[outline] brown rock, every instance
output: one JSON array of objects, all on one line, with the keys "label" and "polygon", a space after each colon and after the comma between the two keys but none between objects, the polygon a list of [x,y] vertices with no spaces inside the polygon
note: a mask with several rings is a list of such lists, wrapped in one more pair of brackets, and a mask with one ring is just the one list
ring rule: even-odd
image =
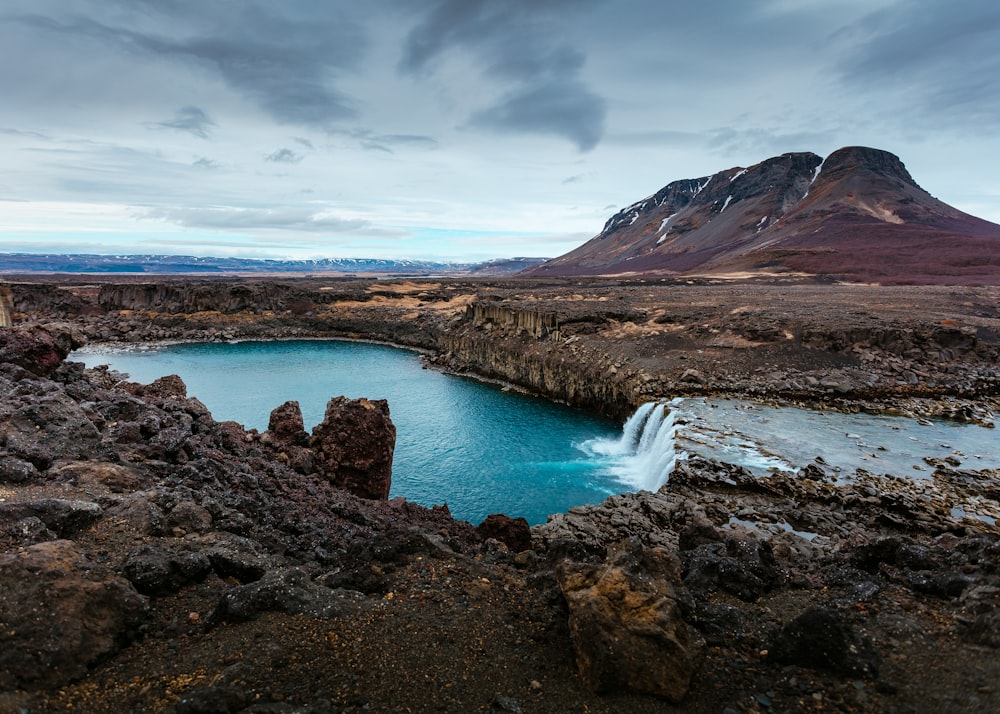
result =
[{"label": "brown rock", "polygon": [[294,400],[286,402],[270,412],[268,431],[269,437],[274,444],[281,446],[304,446],[308,441],[309,436],[304,427],[304,423],[299,402]]},{"label": "brown rock", "polygon": [[484,539],[493,538],[503,543],[513,551],[518,552],[529,550],[532,546],[530,528],[526,519],[522,517],[512,518],[503,514],[490,514],[475,529]]},{"label": "brown rock", "polygon": [[38,325],[5,328],[0,331],[0,362],[10,362],[26,369],[35,374],[44,376],[52,373],[73,349],[80,347],[84,344],[83,338],[69,329],[62,329],[55,327],[48,329]]},{"label": "brown rock", "polygon": [[646,549],[630,544],[613,553],[600,565],[565,563],[558,569],[559,583],[569,607],[569,623],[579,672],[586,686],[597,692],[629,689],[661,696],[676,704],[683,699],[703,656],[704,640],[684,619],[680,603],[683,597],[680,582],[680,566],[675,556],[662,548]]},{"label": "brown rock", "polygon": [[388,499],[391,483],[391,471],[396,432],[389,415],[388,403],[384,400],[349,399],[341,396],[329,400],[323,422],[314,428],[309,443],[314,455],[316,470],[333,484],[363,498],[376,499]]},{"label": "brown rock", "polygon": [[0,637],[0,689],[57,687],[84,675],[90,665],[112,654],[132,638],[146,618],[147,602],[128,582],[111,571],[90,561],[69,541],[57,540],[31,546],[20,552],[0,554],[0,622],[4,623]]}]

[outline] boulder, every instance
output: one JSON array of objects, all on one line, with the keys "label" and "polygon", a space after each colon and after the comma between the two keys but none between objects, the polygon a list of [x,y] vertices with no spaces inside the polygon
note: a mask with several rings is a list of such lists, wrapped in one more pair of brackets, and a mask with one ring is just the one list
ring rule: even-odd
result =
[{"label": "boulder", "polygon": [[83,346],[84,340],[79,333],[65,326],[52,326],[28,325],[7,328],[0,330],[0,362],[7,362],[15,364],[39,376],[46,376],[52,373],[65,359],[72,350]]},{"label": "boulder", "polygon": [[212,570],[211,560],[208,555],[190,544],[185,543],[177,546],[144,544],[129,555],[122,567],[122,573],[135,587],[139,592],[150,595],[162,595],[176,592],[187,584],[204,580]]},{"label": "boulder", "polygon": [[354,613],[366,606],[367,600],[363,594],[356,591],[328,588],[311,580],[304,570],[296,568],[268,571],[259,581],[234,587],[221,598],[209,620],[210,624],[215,625],[225,622],[241,622],[254,619],[264,612],[273,611],[295,614],[303,614],[318,618],[334,618]]},{"label": "boulder", "polygon": [[557,570],[559,583],[569,608],[570,631],[580,675],[587,687],[598,692],[628,689],[661,696],[676,704],[683,699],[703,657],[704,641],[698,632],[687,623],[684,616],[686,596],[680,583],[679,564],[675,556],[662,548],[643,548],[635,544],[628,544],[612,552],[603,564],[562,563]]},{"label": "boulder", "polygon": [[[722,541],[702,543],[684,553],[685,571],[684,583],[691,591],[726,591],[745,601],[752,602],[785,582],[786,574],[774,556],[771,544],[752,536],[745,537],[727,536]],[[695,541],[696,537],[688,536],[685,540],[685,546]]]},{"label": "boulder", "polygon": [[103,509],[97,504],[90,501],[49,498],[30,501],[0,504],[0,524],[11,523],[29,518],[36,518],[61,538],[68,538],[87,528],[103,515]]},{"label": "boulder", "polygon": [[309,444],[314,455],[316,471],[334,485],[363,498],[374,499],[387,499],[390,491],[392,459],[397,431],[390,418],[388,404],[385,400],[349,399],[341,396],[331,399],[328,403],[323,421],[313,429]]},{"label": "boulder", "polygon": [[0,622],[4,623],[0,637],[0,690],[53,688],[63,685],[86,674],[88,667],[111,655],[134,638],[147,618],[148,602],[125,580],[107,568],[89,561],[71,541],[57,540],[33,545],[21,551],[0,554]]},{"label": "boulder", "polygon": [[304,427],[304,423],[299,402],[291,400],[274,409],[270,414],[267,433],[273,444],[280,446],[305,446],[308,442],[309,436]]},{"label": "boulder", "polygon": [[490,514],[476,528],[477,533],[484,539],[493,538],[503,543],[514,552],[520,552],[528,550],[532,547],[530,526],[524,517],[512,518],[503,514]]}]

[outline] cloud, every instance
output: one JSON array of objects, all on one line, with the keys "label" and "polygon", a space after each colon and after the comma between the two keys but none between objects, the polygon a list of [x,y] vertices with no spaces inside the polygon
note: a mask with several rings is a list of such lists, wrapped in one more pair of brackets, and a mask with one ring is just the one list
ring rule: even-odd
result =
[{"label": "cloud", "polygon": [[124,53],[173,62],[186,62],[211,72],[281,122],[325,129],[357,115],[351,99],[335,87],[336,74],[353,69],[368,44],[362,27],[328,3],[308,3],[219,2],[205,3],[180,0],[173,2],[140,2],[125,4],[105,22],[89,17],[69,15],[59,19],[36,14],[18,16],[13,21],[45,31],[91,41]]},{"label": "cloud", "polygon": [[940,124],[944,121],[994,134],[1000,131],[1000,51],[1000,6],[991,1],[962,2],[961,8],[934,0],[908,0],[870,14],[838,33],[835,38],[842,44],[843,57],[838,66],[842,81],[854,90],[877,96],[894,95],[902,102],[904,112],[892,112],[910,124]]},{"label": "cloud", "polygon": [[152,126],[186,132],[203,139],[209,138],[211,131],[215,124],[203,110],[195,106],[186,106],[178,110],[174,118],[153,124]]},{"label": "cloud", "polygon": [[203,169],[212,170],[219,168],[219,163],[206,157],[201,157],[192,163],[192,166]]},{"label": "cloud", "polygon": [[363,148],[367,150],[380,151],[387,153],[395,153],[394,148],[434,149],[439,146],[438,141],[429,136],[410,134],[380,134],[367,130],[356,130],[347,134],[351,137],[358,140]]},{"label": "cloud", "polygon": [[303,156],[298,154],[292,150],[287,148],[283,148],[273,152],[265,157],[266,161],[278,163],[287,163],[292,164],[299,163],[303,158]]},{"label": "cloud", "polygon": [[588,151],[594,148],[600,140],[604,132],[605,104],[604,100],[575,81],[566,83],[553,83],[531,86],[511,93],[495,106],[476,113],[470,120],[470,125],[502,132],[517,132],[558,135],[570,139],[582,151]]},{"label": "cloud", "polygon": [[440,0],[407,35],[399,65],[402,74],[431,74],[452,50],[459,49],[473,56],[484,78],[492,80],[502,88],[495,104],[474,112],[466,125],[503,133],[555,135],[568,139],[582,151],[593,149],[603,136],[606,105],[604,99],[584,84],[579,76],[587,58],[578,48],[552,41],[558,37],[563,13],[579,11],[584,4],[567,0],[532,1],[528,0]]},{"label": "cloud", "polygon": [[213,208],[172,208],[151,210],[143,214],[144,218],[164,220],[187,227],[242,231],[263,230],[280,230],[339,233],[372,232],[370,222],[364,219],[346,218],[335,216],[326,211],[319,211],[306,208],[273,209],[259,208],[217,207]]}]

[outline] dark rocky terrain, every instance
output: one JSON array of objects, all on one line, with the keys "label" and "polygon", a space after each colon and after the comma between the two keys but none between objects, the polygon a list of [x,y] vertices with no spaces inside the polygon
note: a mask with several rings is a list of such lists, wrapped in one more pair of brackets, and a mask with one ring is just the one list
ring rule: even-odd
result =
[{"label": "dark rocky terrain", "polygon": [[788,153],[747,168],[736,167],[707,177],[677,181],[612,216],[600,234],[575,250],[527,272],[537,276],[649,274],[668,275],[766,275],[797,274],[824,275],[843,280],[885,284],[997,284],[1000,280],[1000,226],[961,212],[936,199],[919,187],[897,156],[882,150],[847,146],[824,159],[812,153]]},{"label": "dark rocky terrain", "polygon": [[950,503],[971,497],[1000,509],[1000,474],[940,462],[927,482],[871,473],[839,485],[823,463],[762,478],[726,464],[692,459],[657,493],[622,494],[596,506],[571,509],[534,528],[498,515],[476,526],[453,520],[446,510],[384,499],[392,441],[391,404],[332,399],[323,423],[308,431],[295,404],[276,405],[266,433],[215,421],[175,376],[138,386],[117,374],[64,360],[84,340],[135,344],[165,340],[318,337],[377,339],[423,349],[431,362],[621,416],[646,399],[683,393],[737,395],[842,408],[985,420],[1000,395],[1000,295],[995,288],[884,288],[814,285],[572,281],[108,281],[57,280],[14,280],[7,287],[12,326],[0,333],[0,711],[111,711],[224,712],[432,711],[753,712],[777,711],[982,712],[1000,709],[1000,530],[985,521],[953,515]]}]

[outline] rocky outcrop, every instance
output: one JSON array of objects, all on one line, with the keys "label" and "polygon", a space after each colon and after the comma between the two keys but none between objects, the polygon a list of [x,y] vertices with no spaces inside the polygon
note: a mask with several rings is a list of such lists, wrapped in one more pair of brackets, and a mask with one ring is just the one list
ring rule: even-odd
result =
[{"label": "rocky outcrop", "polygon": [[84,675],[90,666],[112,655],[136,636],[147,615],[147,601],[124,578],[90,560],[71,541],[55,540],[29,546],[21,552],[0,553],[0,620],[3,624],[0,652],[0,689],[53,687]]},{"label": "rocky outcrop", "polygon": [[10,327],[12,324],[11,312],[12,308],[12,295],[9,287],[0,285],[0,328]]},{"label": "rocky outcrop", "polygon": [[500,335],[508,336],[526,334],[536,339],[542,339],[550,336],[559,339],[559,321],[557,315],[538,311],[512,308],[496,302],[477,302],[467,308],[466,319],[476,328],[488,331],[496,330]]},{"label": "rocky outcrop", "polygon": [[336,486],[363,498],[376,499],[388,499],[391,483],[391,471],[396,432],[389,416],[389,406],[385,400],[349,399],[337,396],[328,402],[323,421],[313,429],[308,448],[314,453],[315,466],[319,474]]},{"label": "rocky outcrop", "polygon": [[8,363],[18,365],[38,375],[48,375],[57,368],[73,349],[83,346],[84,342],[81,334],[68,327],[54,326],[48,329],[37,325],[28,325],[15,328],[0,330],[0,363]]},{"label": "rocky outcrop", "polygon": [[580,674],[585,686],[597,692],[632,690],[658,695],[676,703],[683,700],[703,656],[704,640],[684,619],[686,596],[680,583],[680,563],[665,549],[646,549],[633,544],[613,550],[603,564],[563,562],[558,569],[559,583],[569,609],[569,625]]}]

